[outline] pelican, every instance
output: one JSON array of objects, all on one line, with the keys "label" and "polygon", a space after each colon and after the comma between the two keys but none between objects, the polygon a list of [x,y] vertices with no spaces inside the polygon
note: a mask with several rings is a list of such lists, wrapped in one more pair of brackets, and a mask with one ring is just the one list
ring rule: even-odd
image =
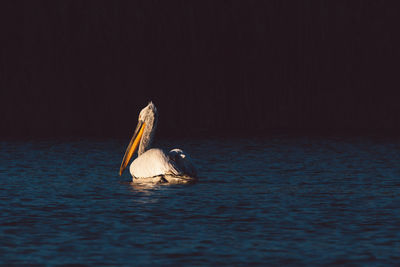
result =
[{"label": "pelican", "polygon": [[127,148],[120,167],[119,174],[121,176],[138,147],[138,156],[131,164],[129,169],[132,176],[133,182],[142,183],[186,183],[195,181],[197,179],[196,170],[189,157],[180,149],[173,149],[167,154],[162,149],[156,148],[150,148],[157,124],[158,116],[157,109],[151,101],[139,114],[138,123],[132,138]]}]

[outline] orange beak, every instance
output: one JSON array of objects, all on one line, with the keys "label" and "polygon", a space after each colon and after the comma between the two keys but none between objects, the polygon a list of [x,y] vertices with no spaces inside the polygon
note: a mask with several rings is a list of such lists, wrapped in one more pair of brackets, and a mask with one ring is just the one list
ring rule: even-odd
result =
[{"label": "orange beak", "polygon": [[119,174],[121,176],[126,167],[130,161],[133,155],[137,148],[143,134],[143,132],[145,127],[145,123],[139,121],[139,122],[136,128],[133,136],[127,148],[120,167]]}]

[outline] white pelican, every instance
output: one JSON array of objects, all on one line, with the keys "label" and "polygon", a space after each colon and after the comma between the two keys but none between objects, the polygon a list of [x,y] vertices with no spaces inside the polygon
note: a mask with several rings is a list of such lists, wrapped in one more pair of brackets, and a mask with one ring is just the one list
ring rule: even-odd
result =
[{"label": "white pelican", "polygon": [[172,149],[167,155],[163,150],[156,148],[149,149],[153,138],[157,123],[158,115],[157,110],[154,104],[151,102],[140,112],[137,126],[133,136],[127,148],[121,164],[119,174],[121,175],[130,161],[130,160],[138,146],[138,157],[130,164],[130,172],[133,178],[133,182],[146,183],[184,183],[191,182],[196,180],[196,170],[189,158],[181,149]]}]

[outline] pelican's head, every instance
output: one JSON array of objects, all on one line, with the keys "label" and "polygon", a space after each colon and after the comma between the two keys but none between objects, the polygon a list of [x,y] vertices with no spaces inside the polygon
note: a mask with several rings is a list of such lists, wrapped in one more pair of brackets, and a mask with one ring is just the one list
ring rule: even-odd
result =
[{"label": "pelican's head", "polygon": [[150,145],[156,128],[158,115],[157,109],[153,103],[149,102],[147,106],[140,111],[138,121],[135,131],[131,140],[127,148],[123,159],[120,168],[119,174],[121,175],[125,169],[137,148],[139,145],[138,156],[145,152]]}]

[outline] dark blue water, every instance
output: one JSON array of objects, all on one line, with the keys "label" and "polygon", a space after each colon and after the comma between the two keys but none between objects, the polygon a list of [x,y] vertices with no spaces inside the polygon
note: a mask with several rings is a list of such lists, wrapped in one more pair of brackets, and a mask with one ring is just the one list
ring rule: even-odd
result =
[{"label": "dark blue water", "polygon": [[312,138],[272,137],[265,139],[166,140],[157,145],[167,148],[180,147],[192,156],[200,172],[200,181],[193,185],[156,186],[152,188],[131,185],[128,172],[119,178],[118,170],[128,140],[95,141],[91,140],[69,141],[0,142],[0,264],[74,264],[79,263],[91,265],[221,265],[276,264],[289,265],[312,264],[400,264],[400,139],[352,138]]}]

